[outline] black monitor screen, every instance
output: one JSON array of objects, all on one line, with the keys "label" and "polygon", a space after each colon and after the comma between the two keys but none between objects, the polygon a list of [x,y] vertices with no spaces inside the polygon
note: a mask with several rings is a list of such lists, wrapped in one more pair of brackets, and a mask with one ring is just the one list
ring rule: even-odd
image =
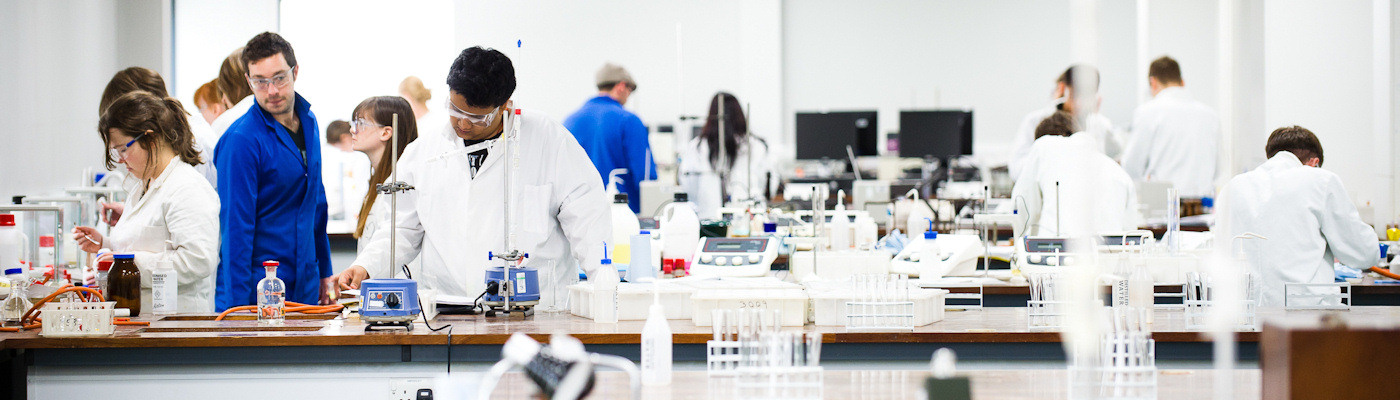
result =
[{"label": "black monitor screen", "polygon": [[918,157],[931,156],[945,160],[954,156],[972,154],[973,136],[972,111],[900,111],[900,121],[899,152],[901,157]]},{"label": "black monitor screen", "polygon": [[839,159],[847,159],[846,146],[851,146],[856,156],[871,156],[878,155],[877,111],[850,111],[852,112],[796,113],[796,159],[815,160],[824,158]]}]

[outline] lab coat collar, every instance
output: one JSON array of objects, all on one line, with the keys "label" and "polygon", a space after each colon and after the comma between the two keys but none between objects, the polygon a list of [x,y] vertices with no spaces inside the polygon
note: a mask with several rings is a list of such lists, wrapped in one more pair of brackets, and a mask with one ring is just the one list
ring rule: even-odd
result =
[{"label": "lab coat collar", "polygon": [[[172,156],[172,158],[160,175],[151,181],[149,185],[145,190],[138,193],[131,193],[137,199],[131,211],[141,208],[152,196],[151,195],[164,184],[177,168],[193,168],[181,160],[178,156]],[[140,190],[138,185],[138,191]]]},{"label": "lab coat collar", "polygon": [[1264,162],[1260,167],[1261,170],[1279,170],[1295,168],[1305,166],[1296,155],[1287,151],[1280,151],[1272,157]]},{"label": "lab coat collar", "polygon": [[622,104],[614,99],[607,95],[599,95],[589,100],[588,103],[602,105],[610,105],[618,107],[622,107]]},{"label": "lab coat collar", "polygon": [[1186,100],[1192,99],[1190,92],[1183,86],[1170,86],[1159,91],[1155,98],[1164,99],[1168,98]]},{"label": "lab coat collar", "polygon": [[[257,102],[255,97],[252,108],[261,121],[283,146],[295,154],[302,154],[295,144],[288,135],[278,134],[279,129],[288,130],[281,124]],[[306,99],[299,94],[294,92],[294,112],[302,124],[301,134],[306,135],[308,129],[305,124],[310,123],[310,106]],[[302,157],[303,168],[307,166],[308,159],[311,154],[311,146],[318,141],[314,138],[303,137],[307,144],[306,156]],[[297,134],[297,132],[289,132],[289,134]]]}]

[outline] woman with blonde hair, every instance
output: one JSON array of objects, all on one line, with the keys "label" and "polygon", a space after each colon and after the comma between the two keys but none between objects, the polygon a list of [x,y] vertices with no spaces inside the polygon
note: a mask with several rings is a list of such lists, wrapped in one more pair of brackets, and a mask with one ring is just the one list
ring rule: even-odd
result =
[{"label": "woman with blonde hair", "polygon": [[440,118],[443,113],[432,111],[428,104],[432,97],[432,92],[424,86],[422,80],[415,76],[409,76],[403,80],[399,86],[400,96],[407,100],[411,108],[418,127],[429,129],[440,129],[447,124],[446,118]]}]

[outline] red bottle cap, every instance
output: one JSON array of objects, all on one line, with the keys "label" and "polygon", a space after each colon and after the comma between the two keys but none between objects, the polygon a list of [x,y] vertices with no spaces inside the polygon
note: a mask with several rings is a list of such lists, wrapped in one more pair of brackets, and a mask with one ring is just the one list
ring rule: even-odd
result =
[{"label": "red bottle cap", "polygon": [[39,243],[40,247],[55,247],[55,237],[50,235],[43,235],[39,237]]},{"label": "red bottle cap", "polygon": [[98,271],[109,271],[113,264],[113,261],[109,260],[98,261],[97,268]]},{"label": "red bottle cap", "polygon": [[281,264],[277,261],[273,260],[266,260],[268,261],[264,261],[263,266],[266,267],[276,267],[280,265]]},{"label": "red bottle cap", "polygon": [[662,259],[662,272],[666,274],[670,274],[674,269],[674,259]]},{"label": "red bottle cap", "polygon": [[0,226],[15,226],[15,216],[12,214],[0,214]]}]

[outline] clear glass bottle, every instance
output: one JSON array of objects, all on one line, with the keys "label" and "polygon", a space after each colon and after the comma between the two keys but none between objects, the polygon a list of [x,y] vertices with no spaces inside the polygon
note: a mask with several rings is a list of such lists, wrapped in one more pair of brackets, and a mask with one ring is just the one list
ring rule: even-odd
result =
[{"label": "clear glass bottle", "polygon": [[0,322],[5,326],[18,326],[23,315],[27,311],[32,307],[32,303],[27,296],[27,290],[28,282],[25,278],[23,268],[10,268],[5,271],[6,276],[10,282],[10,292],[3,302],[0,306]]},{"label": "clear glass bottle", "polygon": [[285,320],[285,283],[277,277],[276,270],[279,265],[277,261],[268,260],[263,263],[266,273],[265,278],[260,281],[257,286],[258,318],[260,325],[282,325]]}]

